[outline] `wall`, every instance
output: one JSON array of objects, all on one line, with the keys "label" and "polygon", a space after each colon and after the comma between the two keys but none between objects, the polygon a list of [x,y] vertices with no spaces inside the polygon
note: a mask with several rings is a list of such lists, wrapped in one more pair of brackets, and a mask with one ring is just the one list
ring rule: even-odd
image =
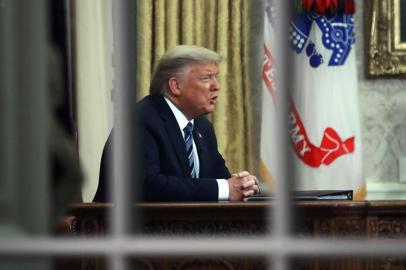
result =
[{"label": "wall", "polygon": [[364,168],[365,176],[367,181],[368,199],[395,199],[406,198],[406,181],[403,185],[399,181],[399,169],[398,160],[402,157],[406,157],[406,80],[396,79],[367,79],[365,73],[365,57],[364,50],[368,49],[364,43],[364,31],[366,28],[364,24],[364,9],[365,3],[361,0],[356,0],[357,8],[355,18],[357,39],[356,43],[360,101],[364,162]]}]

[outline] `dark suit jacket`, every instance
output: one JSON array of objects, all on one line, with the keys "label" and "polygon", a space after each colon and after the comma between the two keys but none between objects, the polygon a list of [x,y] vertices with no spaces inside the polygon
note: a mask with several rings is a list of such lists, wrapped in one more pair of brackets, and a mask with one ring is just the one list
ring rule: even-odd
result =
[{"label": "dark suit jacket", "polygon": [[[142,179],[144,200],[149,201],[211,201],[218,200],[218,187],[216,179],[228,179],[230,175],[224,160],[218,151],[216,137],[211,123],[204,117],[194,119],[193,137],[197,148],[200,166],[200,174],[199,179],[192,179],[190,175],[190,168],[188,164],[183,136],[175,117],[168,105],[162,96],[148,96],[136,104],[135,114],[141,119],[137,125],[140,141],[140,156],[143,173]],[[111,134],[103,152],[100,175],[99,187],[95,197],[94,201],[105,201],[106,180],[108,168],[107,156],[111,149]]]}]

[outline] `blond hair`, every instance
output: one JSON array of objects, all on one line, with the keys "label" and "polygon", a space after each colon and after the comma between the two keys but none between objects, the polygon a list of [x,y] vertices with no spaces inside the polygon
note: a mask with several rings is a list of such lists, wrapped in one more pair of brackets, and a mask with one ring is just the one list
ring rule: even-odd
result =
[{"label": "blond hair", "polygon": [[218,64],[221,60],[220,55],[215,52],[211,50],[206,48],[193,45],[179,45],[175,47],[168,50],[161,58],[157,64],[155,68],[153,73],[149,91],[151,95],[164,95],[168,88],[168,80],[172,77],[181,75],[186,67],[190,65],[198,64],[213,63]]}]

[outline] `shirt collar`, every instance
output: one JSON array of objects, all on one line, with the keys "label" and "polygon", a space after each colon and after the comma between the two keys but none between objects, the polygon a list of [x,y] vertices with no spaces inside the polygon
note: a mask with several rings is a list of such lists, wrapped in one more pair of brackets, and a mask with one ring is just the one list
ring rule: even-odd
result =
[{"label": "shirt collar", "polygon": [[165,100],[169,106],[174,115],[181,130],[183,131],[183,130],[190,121],[193,125],[194,123],[194,119],[193,119],[189,121],[185,115],[166,97],[164,97]]}]

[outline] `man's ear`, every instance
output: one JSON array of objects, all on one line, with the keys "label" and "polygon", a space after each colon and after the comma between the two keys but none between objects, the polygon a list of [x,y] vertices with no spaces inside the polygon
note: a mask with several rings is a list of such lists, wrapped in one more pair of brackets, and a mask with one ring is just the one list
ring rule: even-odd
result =
[{"label": "man's ear", "polygon": [[179,84],[179,80],[175,77],[171,77],[168,81],[168,89],[171,94],[175,96],[179,96],[181,93],[180,85]]}]

